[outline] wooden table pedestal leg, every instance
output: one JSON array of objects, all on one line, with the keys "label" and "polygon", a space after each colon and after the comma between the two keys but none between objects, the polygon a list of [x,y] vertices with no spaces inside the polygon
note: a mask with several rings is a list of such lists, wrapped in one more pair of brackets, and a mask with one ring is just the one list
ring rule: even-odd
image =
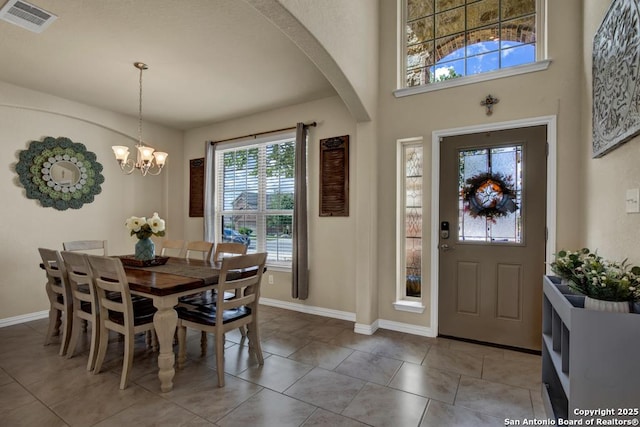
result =
[{"label": "wooden table pedestal leg", "polygon": [[154,305],[158,310],[154,316],[154,325],[158,339],[159,347],[158,365],[159,369],[158,375],[161,385],[161,392],[168,392],[172,390],[173,384],[172,380],[175,374],[174,363],[175,365],[175,355],[173,349],[173,343],[177,322],[177,313],[173,307],[177,304],[177,298],[165,298],[154,299]]}]

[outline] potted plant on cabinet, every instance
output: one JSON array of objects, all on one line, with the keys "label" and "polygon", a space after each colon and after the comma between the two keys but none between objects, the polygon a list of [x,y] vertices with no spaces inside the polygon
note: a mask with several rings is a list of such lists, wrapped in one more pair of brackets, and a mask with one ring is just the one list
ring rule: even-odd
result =
[{"label": "potted plant on cabinet", "polygon": [[567,286],[573,290],[585,295],[585,309],[619,312],[629,312],[631,304],[635,301],[640,301],[640,267],[627,265],[626,261],[618,262],[609,261],[586,248],[576,251],[563,250],[557,253],[555,260],[551,264],[552,271],[566,281]]}]

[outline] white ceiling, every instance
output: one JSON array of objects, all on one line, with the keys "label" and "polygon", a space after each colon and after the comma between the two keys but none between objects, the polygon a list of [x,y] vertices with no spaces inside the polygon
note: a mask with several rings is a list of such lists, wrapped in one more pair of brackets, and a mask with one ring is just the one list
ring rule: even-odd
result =
[{"label": "white ceiling", "polygon": [[150,67],[143,75],[143,115],[145,120],[184,130],[240,116],[335,95],[335,90],[309,59],[278,29],[244,1],[238,0],[32,0],[28,2],[59,16],[41,35],[0,20],[0,80],[109,110],[138,117],[139,72],[132,64],[137,61],[145,62]]}]

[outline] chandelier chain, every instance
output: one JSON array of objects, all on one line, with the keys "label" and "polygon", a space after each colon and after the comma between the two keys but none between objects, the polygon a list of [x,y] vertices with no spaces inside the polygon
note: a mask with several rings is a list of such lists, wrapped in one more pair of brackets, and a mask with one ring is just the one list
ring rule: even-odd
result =
[{"label": "chandelier chain", "polygon": [[143,145],[142,138],[142,76],[144,68],[140,66],[139,85],[139,113],[138,134],[138,140],[140,145]]}]

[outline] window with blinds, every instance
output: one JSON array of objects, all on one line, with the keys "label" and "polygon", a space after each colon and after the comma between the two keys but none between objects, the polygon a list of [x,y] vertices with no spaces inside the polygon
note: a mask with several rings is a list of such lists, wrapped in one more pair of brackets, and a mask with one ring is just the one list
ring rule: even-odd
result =
[{"label": "window with blinds", "polygon": [[248,253],[268,251],[268,262],[272,265],[290,266],[292,257],[292,229],[294,194],[294,159],[295,135],[288,134],[262,139],[263,141],[223,146],[216,150],[216,222],[220,241],[240,242],[248,246]]}]

